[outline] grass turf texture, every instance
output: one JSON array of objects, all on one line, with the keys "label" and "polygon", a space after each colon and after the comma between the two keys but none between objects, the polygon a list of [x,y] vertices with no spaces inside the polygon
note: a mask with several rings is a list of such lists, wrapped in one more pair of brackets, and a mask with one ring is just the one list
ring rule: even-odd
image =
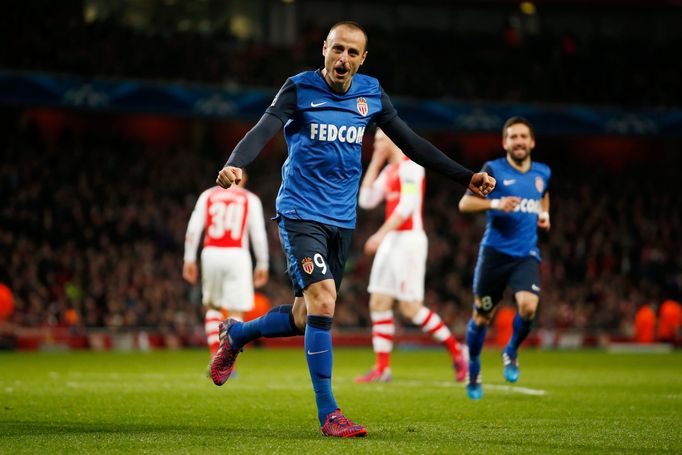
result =
[{"label": "grass turf texture", "polygon": [[682,354],[609,354],[597,351],[559,352],[521,351],[521,379],[516,387],[505,388],[499,352],[489,348],[483,355],[484,400],[470,402],[462,385],[454,383],[444,351],[397,351],[393,358],[394,383],[386,384],[354,384],[351,379],[371,366],[374,357],[369,349],[335,349],[334,389],[336,397],[347,417],[368,426],[368,438],[348,440],[325,438],[320,434],[303,350],[249,349],[238,360],[238,376],[219,388],[204,376],[208,357],[205,351],[169,351],[146,353],[0,353],[0,453],[138,453],[149,452],[174,453],[438,453],[682,453]]}]

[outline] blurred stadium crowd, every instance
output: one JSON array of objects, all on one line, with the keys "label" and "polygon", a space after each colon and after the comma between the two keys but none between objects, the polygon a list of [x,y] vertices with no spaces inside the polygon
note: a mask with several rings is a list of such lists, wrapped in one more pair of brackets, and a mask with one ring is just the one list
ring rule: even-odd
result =
[{"label": "blurred stadium crowd", "polygon": [[[635,25],[629,34],[584,33],[582,37],[570,33],[567,26],[545,23],[537,16],[511,15],[493,31],[477,32],[406,26],[389,28],[368,24],[371,56],[367,61],[364,71],[379,78],[388,93],[431,98],[478,99],[515,102],[579,103],[666,107],[682,99],[682,60],[673,57],[682,46],[680,34],[662,34],[652,47],[652,33],[640,33],[666,13],[641,7],[631,12],[627,20]],[[321,65],[320,50],[327,28],[311,23],[303,25],[293,45],[257,40],[240,40],[226,28],[211,33],[140,30],[112,20],[86,22],[77,8],[48,7],[47,15],[34,16],[30,0],[4,11],[0,24],[0,63],[7,68],[75,74],[88,78],[94,76],[211,83],[230,87],[251,86],[278,87],[284,82],[282,76]],[[607,22],[609,11],[595,9],[580,13],[568,11],[574,22]],[[32,27],[24,26],[29,16]]]},{"label": "blurred stadium crowd", "polygon": [[[224,154],[173,148],[160,153],[121,138],[62,135],[54,147],[47,147],[30,124],[4,136],[0,172],[0,247],[3,253],[0,265],[0,282],[7,282],[15,293],[15,311],[11,320],[22,326],[152,327],[184,334],[202,325],[199,289],[190,287],[181,279],[182,253],[186,224],[199,192],[211,184]],[[682,184],[674,175],[682,163],[679,154],[669,154],[667,161],[641,162],[615,173],[597,166],[591,168],[576,160],[565,159],[553,164],[557,170],[552,188],[552,232],[541,240],[543,263],[543,300],[538,326],[553,329],[597,329],[614,333],[629,333],[637,307],[682,296],[682,202],[679,198]],[[455,207],[463,190],[429,172],[425,217],[429,241],[429,253],[426,304],[438,311],[457,334],[463,334],[471,307],[472,273],[484,221],[482,216],[463,216]],[[383,220],[383,211],[361,212],[335,319],[337,327],[368,326],[366,285],[372,260],[362,254],[362,244]],[[284,151],[274,157],[263,159],[252,169],[250,187],[263,198],[266,217],[273,214],[279,171]],[[272,278],[265,291],[273,304],[290,302],[291,294],[275,223],[268,222]],[[552,163],[552,153],[539,147],[536,159]]]},{"label": "blurred stadium crowd", "polygon": [[[180,334],[200,331],[203,323],[199,288],[189,286],[181,279],[182,253],[186,224],[199,192],[211,185],[228,152],[224,147],[167,146],[160,150],[112,132],[96,135],[61,131],[58,141],[49,142],[16,106],[0,110],[0,280],[13,290],[15,310],[9,322],[26,327],[58,326],[112,328],[148,327]],[[600,105],[641,108],[682,106],[682,59],[674,58],[682,46],[681,34],[657,29],[655,46],[645,30],[653,24],[666,23],[666,8],[649,8],[643,0],[620,23],[643,23],[634,33],[570,33],[568,27],[540,23],[541,18],[511,14],[487,34],[402,25],[390,28],[368,22],[370,56],[362,71],[379,78],[388,93],[421,98]],[[555,138],[551,145],[540,140],[535,158],[553,166],[551,233],[541,238],[543,289],[538,326],[549,329],[579,329],[628,334],[638,307],[682,298],[682,187],[679,139],[670,140],[663,151],[648,147],[637,160],[622,164],[616,152],[610,165],[592,161],[578,152],[553,153],[565,138]],[[98,77],[215,84],[225,87],[279,87],[288,75],[321,65],[320,47],[327,28],[312,23],[300,26],[293,43],[238,39],[227,27],[218,32],[140,30],[114,20],[84,20],[82,0],[52,3],[29,0],[4,8],[0,17],[0,68]],[[429,245],[426,302],[461,336],[472,310],[471,281],[485,218],[460,214],[456,207],[463,190],[429,172],[425,216]],[[368,327],[366,287],[372,260],[362,254],[362,244],[384,219],[381,210],[361,213],[335,317],[336,327]],[[263,199],[266,216],[272,216],[284,151],[281,142],[275,151],[252,165],[250,188]],[[292,301],[276,227],[268,222],[272,279],[264,291],[274,305]],[[606,6],[587,19],[599,24],[610,14]],[[469,157],[462,162],[477,169],[483,162]],[[573,25],[583,16],[571,16]],[[490,151],[500,157],[501,148]],[[38,4],[43,14],[34,14]]]}]

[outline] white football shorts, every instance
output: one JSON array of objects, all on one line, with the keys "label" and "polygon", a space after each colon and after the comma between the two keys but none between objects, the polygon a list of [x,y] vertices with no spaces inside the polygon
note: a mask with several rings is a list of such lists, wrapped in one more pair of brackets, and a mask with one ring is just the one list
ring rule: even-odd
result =
[{"label": "white football shorts", "polygon": [[214,307],[232,311],[248,312],[254,308],[254,296],[252,263],[249,251],[241,248],[206,247],[201,254],[203,304]]},{"label": "white football shorts", "polygon": [[424,297],[424,286],[428,241],[424,231],[394,231],[387,234],[379,247],[372,265],[368,289],[368,293],[378,293],[392,296],[401,301],[422,301]]}]

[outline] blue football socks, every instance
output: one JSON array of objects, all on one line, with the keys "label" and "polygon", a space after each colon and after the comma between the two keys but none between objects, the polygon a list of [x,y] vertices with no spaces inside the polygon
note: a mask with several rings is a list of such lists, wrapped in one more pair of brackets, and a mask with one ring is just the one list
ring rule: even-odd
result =
[{"label": "blue football socks", "polygon": [[467,326],[466,341],[468,346],[470,359],[469,366],[469,375],[470,381],[476,381],[477,378],[480,372],[480,354],[482,350],[487,331],[487,325],[478,326],[472,317]]},{"label": "blue football socks", "polygon": [[292,314],[293,305],[282,305],[272,309],[264,315],[256,319],[244,323],[236,324],[231,328],[229,333],[232,346],[239,349],[248,343],[261,337],[271,338],[295,336],[303,334],[296,326]]},{"label": "blue football socks", "polygon": [[306,357],[315,395],[320,425],[324,425],[326,416],[338,408],[332,392],[331,381],[333,360],[331,331],[332,317],[308,315],[305,333],[305,345]]},{"label": "blue football socks", "polygon": [[513,322],[513,332],[509,342],[505,349],[505,351],[512,360],[517,358],[518,349],[530,332],[534,321],[533,319],[525,320],[517,313]]}]

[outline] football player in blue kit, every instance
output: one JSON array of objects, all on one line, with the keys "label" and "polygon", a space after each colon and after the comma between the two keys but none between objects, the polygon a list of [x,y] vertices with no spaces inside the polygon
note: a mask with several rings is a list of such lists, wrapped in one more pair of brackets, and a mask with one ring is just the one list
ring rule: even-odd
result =
[{"label": "football player in blue kit", "polygon": [[366,58],[367,35],[356,22],[341,22],[332,26],[323,44],[324,68],[303,72],[288,79],[258,122],[236,146],[216,181],[221,187],[228,187],[240,180],[242,169],[252,161],[271,138],[282,129],[288,146],[288,156],[282,168],[282,181],[276,201],[276,218],[295,296],[293,305],[277,306],[260,318],[244,323],[229,319],[221,323],[221,346],[211,362],[211,376],[215,384],[221,385],[229,378],[238,354],[246,344],[260,337],[284,337],[303,335],[307,362],[315,396],[321,431],[325,436],[348,437],[366,436],[366,427],[352,422],[341,413],[332,394],[332,340],[330,331],[338,292],[356,221],[357,197],[362,170],[361,155],[364,132],[370,122],[374,122],[416,162],[427,168],[437,170],[484,198],[494,187],[495,181],[484,172],[474,173],[451,160],[438,149],[412,131],[400,118],[376,79],[356,73]]},{"label": "football player in blue kit", "polygon": [[503,127],[502,144],[507,156],[484,163],[483,171],[494,177],[498,184],[488,199],[484,199],[470,192],[466,193],[459,202],[461,212],[474,212],[487,211],[487,222],[480,248],[474,275],[474,303],[473,316],[468,324],[466,338],[470,356],[467,392],[471,399],[482,399],[480,354],[482,350],[487,328],[493,317],[496,305],[501,299],[507,285],[511,286],[518,309],[513,324],[513,333],[503,352],[503,375],[508,382],[515,382],[519,379],[518,358],[518,348],[530,332],[538,305],[541,286],[539,269],[540,255],[537,243],[537,229],[550,229],[550,201],[548,189],[551,173],[549,166],[531,160],[531,152],[535,146],[534,134],[530,123],[522,117],[511,117]]}]

